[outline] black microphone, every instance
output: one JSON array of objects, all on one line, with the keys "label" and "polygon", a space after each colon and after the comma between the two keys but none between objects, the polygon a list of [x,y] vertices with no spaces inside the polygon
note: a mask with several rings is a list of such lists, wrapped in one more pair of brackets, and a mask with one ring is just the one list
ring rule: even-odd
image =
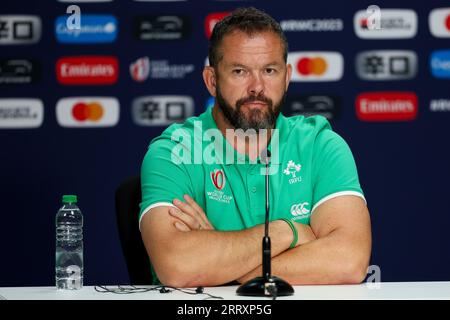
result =
[{"label": "black microphone", "polygon": [[265,163],[266,168],[265,181],[265,232],[263,239],[263,245],[262,243],[263,253],[262,257],[263,261],[262,265],[263,267],[263,275],[266,281],[269,281],[271,274],[271,244],[269,234],[269,215],[270,211],[269,202],[269,165],[271,156],[271,152],[266,148],[262,153],[260,158],[263,163]]},{"label": "black microphone", "polygon": [[269,167],[271,152],[266,148],[260,156],[261,162],[265,163],[266,170],[265,175],[265,231],[262,243],[262,277],[257,277],[248,281],[240,286],[237,290],[237,295],[248,296],[286,296],[295,294],[292,286],[282,279],[271,275],[271,244],[269,234],[269,215],[270,211],[269,200]]}]

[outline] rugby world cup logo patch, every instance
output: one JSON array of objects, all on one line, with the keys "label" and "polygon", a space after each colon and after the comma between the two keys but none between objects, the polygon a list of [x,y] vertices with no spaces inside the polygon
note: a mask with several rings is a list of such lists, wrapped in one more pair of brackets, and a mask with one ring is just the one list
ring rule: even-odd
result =
[{"label": "rugby world cup logo patch", "polygon": [[225,187],[225,175],[223,169],[217,169],[210,173],[212,182],[216,188],[216,189],[220,191],[221,190]]}]

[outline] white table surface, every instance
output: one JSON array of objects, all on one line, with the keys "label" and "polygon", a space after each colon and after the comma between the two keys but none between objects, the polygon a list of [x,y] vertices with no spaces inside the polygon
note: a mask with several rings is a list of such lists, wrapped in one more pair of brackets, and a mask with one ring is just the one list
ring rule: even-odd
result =
[{"label": "white table surface", "polygon": [[[310,286],[294,286],[295,292],[294,296],[282,297],[278,297],[278,300],[381,300],[440,299],[450,300],[450,282],[386,282],[377,284],[380,288],[374,288],[365,283],[358,285],[332,285]],[[59,291],[52,287],[0,287],[0,299],[13,300],[202,300],[208,296],[202,294],[196,295],[191,295],[177,291],[162,294],[158,291],[153,291],[141,293],[124,294],[104,293],[96,292],[93,286],[87,286],[80,290],[70,291]],[[247,297],[237,296],[236,293],[237,286],[225,286],[221,287],[205,287],[204,291],[215,296],[220,296],[227,300],[253,300],[258,299],[269,300],[269,298]],[[117,286],[106,286],[109,288],[117,288]],[[153,286],[137,286],[142,287],[150,288]],[[370,285],[375,286],[372,282]]]}]

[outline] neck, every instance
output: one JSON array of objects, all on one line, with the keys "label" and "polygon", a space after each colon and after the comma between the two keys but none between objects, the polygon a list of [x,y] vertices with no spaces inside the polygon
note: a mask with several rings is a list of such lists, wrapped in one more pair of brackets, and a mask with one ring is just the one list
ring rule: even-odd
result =
[{"label": "neck", "polygon": [[226,118],[217,103],[213,108],[212,113],[213,118],[218,128],[222,134],[235,150],[239,153],[248,155],[251,160],[255,160],[267,147],[270,141],[272,134],[273,128],[272,128],[258,132],[254,135],[245,134],[245,131],[243,136],[234,134],[236,129]]}]

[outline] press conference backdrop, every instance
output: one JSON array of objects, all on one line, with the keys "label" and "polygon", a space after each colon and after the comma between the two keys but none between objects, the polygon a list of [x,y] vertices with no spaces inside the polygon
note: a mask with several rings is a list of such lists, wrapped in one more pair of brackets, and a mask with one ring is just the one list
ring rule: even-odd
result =
[{"label": "press conference backdrop", "polygon": [[[54,284],[54,219],[63,194],[77,194],[85,220],[85,285],[128,283],[128,277],[115,223],[114,191],[124,178],[139,173],[141,161],[152,138],[158,135],[171,123],[202,112],[213,103],[202,81],[201,74],[207,55],[207,39],[215,22],[236,7],[252,5],[265,10],[280,22],[289,40],[289,61],[293,66],[293,76],[284,110],[284,114],[321,114],[327,117],[336,131],[345,138],[353,151],[372,218],[373,248],[371,263],[380,267],[382,281],[417,281],[450,280],[450,218],[449,203],[450,157],[449,146],[450,128],[450,5],[444,1],[305,1],[67,1],[48,1],[2,0],[0,7],[0,135],[1,139],[0,230],[0,286],[50,285]],[[76,17],[65,13],[70,4],[77,4],[81,12],[81,30],[71,30],[66,27],[76,25]],[[381,12],[371,7],[367,12],[368,5],[377,5]]]}]

